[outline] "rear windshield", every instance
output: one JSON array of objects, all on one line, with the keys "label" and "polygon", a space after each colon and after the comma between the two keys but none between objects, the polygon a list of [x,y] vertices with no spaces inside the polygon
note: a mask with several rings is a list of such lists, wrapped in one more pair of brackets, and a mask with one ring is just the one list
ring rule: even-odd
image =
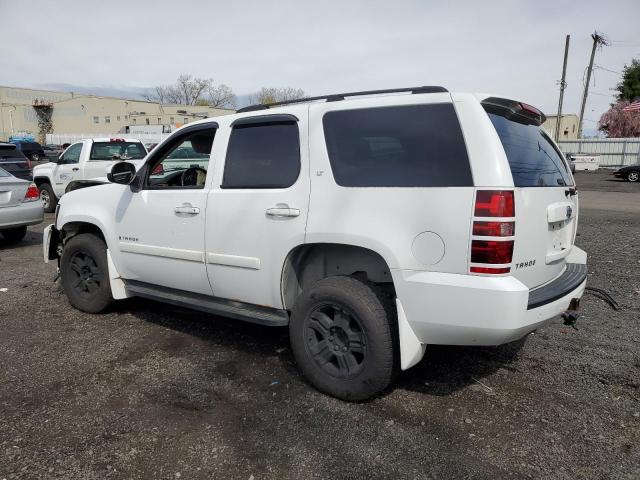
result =
[{"label": "rear windshield", "polygon": [[25,161],[26,159],[25,155],[21,151],[14,149],[6,149],[0,148],[0,160],[14,160]]},{"label": "rear windshield", "polygon": [[118,160],[141,159],[145,157],[146,153],[141,142],[94,142],[91,149],[90,160]]},{"label": "rear windshield", "polygon": [[509,162],[515,187],[552,187],[573,185],[569,169],[562,155],[554,146],[550,139],[540,126],[532,125],[527,125],[510,120],[496,114],[488,113],[502,143]]},{"label": "rear windshield", "polygon": [[346,187],[441,187],[472,186],[473,184],[466,148],[457,116],[451,103],[370,108],[327,112],[324,116],[323,123],[328,152],[333,174],[337,184]]}]

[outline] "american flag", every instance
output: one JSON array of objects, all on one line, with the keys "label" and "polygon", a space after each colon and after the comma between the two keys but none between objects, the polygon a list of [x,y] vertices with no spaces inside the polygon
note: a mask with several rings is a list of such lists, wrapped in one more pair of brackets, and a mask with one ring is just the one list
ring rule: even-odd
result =
[{"label": "american flag", "polygon": [[636,97],[632,103],[623,108],[623,111],[627,112],[632,111],[640,111],[640,98]]}]

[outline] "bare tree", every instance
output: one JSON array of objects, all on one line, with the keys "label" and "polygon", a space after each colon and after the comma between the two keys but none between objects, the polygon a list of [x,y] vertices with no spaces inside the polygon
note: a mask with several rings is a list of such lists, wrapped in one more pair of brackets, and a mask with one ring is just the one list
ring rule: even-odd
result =
[{"label": "bare tree", "polygon": [[235,108],[237,101],[236,96],[231,88],[225,84],[215,85],[212,84],[205,90],[204,99],[211,107]]},{"label": "bare tree", "polygon": [[229,86],[222,84],[216,85],[213,79],[198,78],[188,74],[182,74],[177,79],[176,83],[171,85],[164,85],[156,86],[153,92],[143,95],[144,100],[159,102],[164,104],[171,103],[175,104],[192,105],[233,106],[235,103],[235,95]]},{"label": "bare tree", "polygon": [[301,88],[285,87],[264,87],[258,92],[249,96],[249,102],[253,104],[261,104],[265,105],[298,99],[304,97],[304,92]]}]

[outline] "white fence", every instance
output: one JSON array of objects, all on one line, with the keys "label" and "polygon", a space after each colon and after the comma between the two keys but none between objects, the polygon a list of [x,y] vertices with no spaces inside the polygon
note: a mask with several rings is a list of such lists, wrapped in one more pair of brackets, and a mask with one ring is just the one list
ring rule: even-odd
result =
[{"label": "white fence", "polygon": [[92,138],[134,138],[139,140],[143,143],[159,143],[171,134],[169,133],[159,133],[155,134],[145,133],[93,133],[79,133],[75,134],[46,134],[46,144],[61,145],[65,143],[74,143],[85,139]]},{"label": "white fence", "polygon": [[640,138],[618,138],[614,139],[596,139],[566,140],[558,142],[559,147],[564,153],[569,155],[573,154],[596,155],[600,155],[600,162],[599,164],[601,168],[617,168],[640,162]]}]

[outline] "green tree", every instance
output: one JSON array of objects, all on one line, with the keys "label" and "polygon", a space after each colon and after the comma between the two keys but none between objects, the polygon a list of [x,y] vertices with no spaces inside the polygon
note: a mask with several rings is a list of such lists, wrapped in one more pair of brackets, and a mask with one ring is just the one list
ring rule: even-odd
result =
[{"label": "green tree", "polygon": [[640,97],[640,61],[636,59],[632,59],[631,65],[625,65],[623,70],[622,81],[617,86],[618,93],[617,98],[618,102],[625,101],[633,101],[636,97]]}]

